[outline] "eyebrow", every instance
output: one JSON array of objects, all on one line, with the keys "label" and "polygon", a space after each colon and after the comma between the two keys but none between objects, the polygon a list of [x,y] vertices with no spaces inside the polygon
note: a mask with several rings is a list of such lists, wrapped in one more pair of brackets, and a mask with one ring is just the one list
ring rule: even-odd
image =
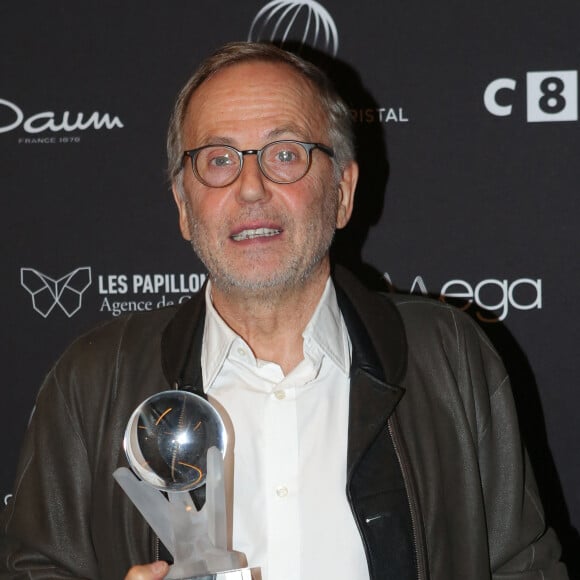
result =
[{"label": "eyebrow", "polygon": [[[304,130],[296,124],[288,124],[271,130],[265,134],[266,141],[270,140],[276,140],[276,139],[287,135],[294,136],[300,139],[308,139]],[[230,137],[219,135],[209,135],[203,140],[205,144],[228,145],[234,147],[236,146],[235,140]]]},{"label": "eyebrow", "polygon": [[228,137],[222,136],[213,135],[209,135],[207,138],[202,141],[205,145],[214,144],[218,144],[229,145],[234,146],[234,140]]},{"label": "eyebrow", "polygon": [[281,127],[276,128],[267,133],[267,138],[275,138],[280,137],[287,134],[292,134],[297,136],[301,138],[306,138],[306,135],[303,129],[297,125],[293,124],[289,124]]}]

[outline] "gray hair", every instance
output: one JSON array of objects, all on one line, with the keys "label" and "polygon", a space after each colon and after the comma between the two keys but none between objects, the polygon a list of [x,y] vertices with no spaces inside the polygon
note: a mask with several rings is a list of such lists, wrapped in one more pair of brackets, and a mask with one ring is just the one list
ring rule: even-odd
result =
[{"label": "gray hair", "polygon": [[236,64],[254,61],[281,63],[289,65],[311,85],[320,100],[320,104],[327,114],[328,136],[335,153],[334,161],[340,174],[349,162],[355,159],[354,136],[350,111],[344,101],[337,93],[327,75],[315,65],[291,53],[266,43],[250,42],[233,42],[225,45],[203,62],[181,90],[177,98],[170,121],[167,140],[168,170],[169,179],[173,181],[180,175],[182,168],[183,152],[182,135],[184,122],[188,104],[193,94],[201,84],[223,69]]}]

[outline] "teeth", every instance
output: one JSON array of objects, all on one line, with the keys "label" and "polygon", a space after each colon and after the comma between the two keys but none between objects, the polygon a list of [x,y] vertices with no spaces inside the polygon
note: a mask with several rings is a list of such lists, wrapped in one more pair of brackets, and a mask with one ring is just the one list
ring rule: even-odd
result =
[{"label": "teeth", "polygon": [[276,229],[264,228],[259,228],[255,229],[250,229],[244,230],[237,234],[232,236],[232,240],[239,241],[261,237],[267,237],[276,235],[280,233],[280,230]]}]

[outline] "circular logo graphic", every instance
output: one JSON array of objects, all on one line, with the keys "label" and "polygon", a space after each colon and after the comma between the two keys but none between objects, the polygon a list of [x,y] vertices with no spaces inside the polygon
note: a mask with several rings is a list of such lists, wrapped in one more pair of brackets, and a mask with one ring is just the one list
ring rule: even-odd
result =
[{"label": "circular logo graphic", "polygon": [[328,11],[320,4],[313,0],[272,0],[259,11],[252,22],[247,41],[262,41],[277,42],[283,45],[288,41],[296,42],[302,46],[308,45],[336,56],[338,49],[338,32],[333,19]]}]

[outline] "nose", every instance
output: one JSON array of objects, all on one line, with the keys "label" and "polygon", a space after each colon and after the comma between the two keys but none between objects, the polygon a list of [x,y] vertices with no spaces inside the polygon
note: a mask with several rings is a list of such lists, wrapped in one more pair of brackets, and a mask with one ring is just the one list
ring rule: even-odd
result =
[{"label": "nose", "polygon": [[236,182],[238,186],[237,196],[241,203],[253,203],[266,201],[270,196],[266,183],[267,179],[261,172],[256,155],[245,155],[244,162],[242,170]]}]

